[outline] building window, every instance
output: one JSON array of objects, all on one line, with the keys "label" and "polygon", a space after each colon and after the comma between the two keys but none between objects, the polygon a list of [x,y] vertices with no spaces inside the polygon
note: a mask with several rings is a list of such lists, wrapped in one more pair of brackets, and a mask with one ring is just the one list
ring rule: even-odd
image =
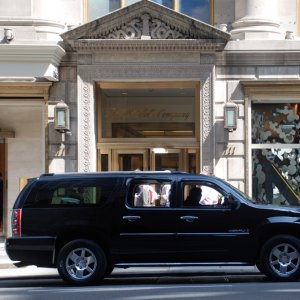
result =
[{"label": "building window", "polygon": [[280,205],[300,205],[300,151],[299,147],[300,137],[300,104],[296,103],[277,100],[276,102],[266,102],[255,101],[251,103],[252,143],[252,196],[257,202]]},{"label": "building window", "polygon": [[179,6],[178,10],[182,13],[194,18],[200,20],[204,22],[209,23],[211,22],[210,3],[212,1],[208,0],[188,0],[190,1],[183,0],[179,0]]},{"label": "building window", "polygon": [[174,8],[174,4],[173,2],[175,1],[171,0],[151,0],[154,2],[160,4],[169,8],[175,9]]},{"label": "building window", "polygon": [[90,21],[96,19],[105,15],[112,11],[116,10],[116,9],[120,8],[120,0],[88,0],[87,2],[88,10],[87,8],[88,16],[88,21]]},{"label": "building window", "polygon": [[[140,0],[124,0],[126,1],[123,0],[124,6],[128,6],[133,4],[139,1]],[[122,1],[121,2],[121,6],[123,6]]]},{"label": "building window", "polygon": [[196,85],[183,83],[171,84],[166,83],[164,88],[159,84],[142,84],[135,83],[134,85],[126,84],[121,88],[116,85],[106,88],[103,82],[99,91],[100,100],[101,138],[172,138],[177,137],[182,138],[191,137],[195,137],[195,121]]}]

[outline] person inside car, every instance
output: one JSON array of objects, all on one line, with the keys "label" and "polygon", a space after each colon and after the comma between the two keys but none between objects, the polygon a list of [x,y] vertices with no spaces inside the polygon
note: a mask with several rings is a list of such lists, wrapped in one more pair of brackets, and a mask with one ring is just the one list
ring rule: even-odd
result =
[{"label": "person inside car", "polygon": [[199,187],[195,186],[193,187],[192,187],[188,196],[184,202],[184,206],[199,206],[199,203],[201,199],[202,193],[202,189]]}]

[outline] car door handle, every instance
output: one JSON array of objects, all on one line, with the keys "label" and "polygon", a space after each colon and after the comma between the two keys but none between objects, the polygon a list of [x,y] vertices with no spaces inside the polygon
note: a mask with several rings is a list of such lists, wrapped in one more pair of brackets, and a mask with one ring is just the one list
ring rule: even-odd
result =
[{"label": "car door handle", "polygon": [[128,220],[130,222],[134,222],[142,218],[139,216],[123,216],[123,220]]},{"label": "car door handle", "polygon": [[185,220],[187,222],[192,222],[198,219],[198,217],[196,216],[181,216],[180,218],[181,220]]}]

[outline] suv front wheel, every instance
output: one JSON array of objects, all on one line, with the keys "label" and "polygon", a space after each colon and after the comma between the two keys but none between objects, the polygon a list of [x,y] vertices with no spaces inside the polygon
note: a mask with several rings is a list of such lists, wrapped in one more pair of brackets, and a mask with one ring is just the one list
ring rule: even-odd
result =
[{"label": "suv front wheel", "polygon": [[99,245],[92,241],[88,240],[74,240],[65,245],[61,250],[58,257],[57,266],[58,271],[61,277],[67,282],[76,285],[83,285],[92,284],[104,278],[107,267],[107,260],[105,254]]},{"label": "suv front wheel", "polygon": [[275,280],[286,281],[291,281],[299,279],[300,275],[300,240],[292,236],[288,235],[279,235],[272,238],[266,242],[262,248],[260,255],[259,264],[260,268],[266,275]]}]

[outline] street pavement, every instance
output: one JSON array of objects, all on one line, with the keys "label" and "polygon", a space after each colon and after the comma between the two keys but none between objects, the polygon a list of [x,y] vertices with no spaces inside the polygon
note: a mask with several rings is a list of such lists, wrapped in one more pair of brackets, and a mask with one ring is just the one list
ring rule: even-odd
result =
[{"label": "street pavement", "polygon": [[[235,267],[225,266],[201,267],[179,267],[134,267],[126,269],[115,268],[112,274],[114,276],[150,276],[154,274],[175,275],[175,274],[179,275],[190,274],[190,275],[201,274],[201,276],[221,276],[225,274],[230,275],[230,274],[243,276],[248,275],[252,275],[256,276],[260,274],[256,267]],[[7,278],[29,277],[36,276],[58,276],[57,270],[52,268],[42,268],[34,266],[29,266],[17,268],[14,264],[7,255],[4,248],[4,240],[0,238],[0,279]]]},{"label": "street pavement", "polygon": [[8,257],[6,254],[4,247],[4,240],[0,240],[0,269],[3,269],[15,267],[13,264],[13,263]]}]

